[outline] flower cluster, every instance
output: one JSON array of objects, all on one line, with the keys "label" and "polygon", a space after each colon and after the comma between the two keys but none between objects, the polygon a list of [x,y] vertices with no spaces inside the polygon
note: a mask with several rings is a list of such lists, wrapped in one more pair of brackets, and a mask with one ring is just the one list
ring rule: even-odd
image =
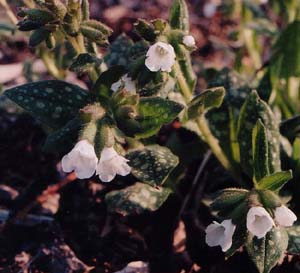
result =
[{"label": "flower cluster", "polygon": [[99,161],[94,149],[93,145],[84,139],[79,141],[69,153],[62,158],[62,168],[64,172],[70,172],[74,171],[77,177],[80,179],[90,178],[95,172],[103,182],[109,182],[113,180],[117,174],[124,176],[128,175],[131,171],[131,167],[127,164],[128,160],[122,156],[117,153],[113,147],[106,147],[102,150]]},{"label": "flower cluster", "polygon": [[[246,224],[248,231],[259,239],[263,238],[277,223],[278,226],[287,227],[292,226],[297,219],[296,215],[289,209],[286,206],[282,205],[276,208],[274,212],[274,220],[270,215],[265,208],[257,206],[250,208],[247,214]],[[223,252],[225,252],[231,248],[232,244],[232,238],[236,228],[236,225],[232,223],[232,219],[227,219],[220,223],[214,222],[206,228],[206,242],[210,247],[217,246],[221,246]]]}]

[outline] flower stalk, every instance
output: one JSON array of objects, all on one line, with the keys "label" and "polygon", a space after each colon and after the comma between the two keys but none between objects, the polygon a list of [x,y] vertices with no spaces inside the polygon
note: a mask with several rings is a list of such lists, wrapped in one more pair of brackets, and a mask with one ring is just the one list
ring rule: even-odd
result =
[{"label": "flower stalk", "polygon": [[[205,140],[209,146],[211,150],[223,166],[225,169],[233,171],[233,169],[230,163],[219,144],[219,141],[213,136],[204,116],[202,114],[202,116],[198,118],[196,122],[199,129]],[[179,86],[184,97],[187,103],[191,100],[192,96],[190,89],[187,83],[178,63],[177,61],[174,65],[174,71],[175,71]]]}]

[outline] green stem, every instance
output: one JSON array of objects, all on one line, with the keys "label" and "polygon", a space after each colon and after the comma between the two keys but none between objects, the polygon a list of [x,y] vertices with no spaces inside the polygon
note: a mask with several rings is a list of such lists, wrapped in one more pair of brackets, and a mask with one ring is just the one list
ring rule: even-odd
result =
[{"label": "green stem", "polygon": [[[203,114],[202,116],[197,119],[197,125],[201,133],[205,140],[216,157],[224,167],[225,169],[233,171],[233,169],[229,161],[223,152],[219,144],[219,141],[215,138],[211,132],[209,127]],[[176,62],[174,65],[174,71],[175,71],[178,83],[184,97],[187,103],[191,100],[192,96],[191,91],[187,83],[178,63]]]},{"label": "green stem", "polygon": [[59,79],[63,79],[64,77],[57,67],[56,66],[52,58],[50,58],[48,54],[43,50],[41,50],[41,58],[43,61],[47,69],[51,75],[55,78]]}]

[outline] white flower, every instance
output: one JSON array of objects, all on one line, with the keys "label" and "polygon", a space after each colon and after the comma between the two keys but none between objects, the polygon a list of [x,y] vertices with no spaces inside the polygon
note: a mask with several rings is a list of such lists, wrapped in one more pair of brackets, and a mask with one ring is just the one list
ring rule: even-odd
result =
[{"label": "white flower", "polygon": [[286,206],[282,205],[282,206],[276,208],[275,211],[275,219],[276,223],[281,226],[286,227],[292,226],[295,221],[297,220],[297,216],[288,208]]},{"label": "white flower", "polygon": [[247,214],[247,229],[254,235],[259,239],[264,237],[268,231],[269,232],[271,230],[273,225],[274,225],[274,221],[273,220],[267,211],[262,207],[254,207],[250,208]]},{"label": "white flower", "polygon": [[124,85],[124,89],[125,89],[129,92],[137,93],[136,92],[136,86],[134,81],[129,77],[128,78],[128,74],[124,74],[126,75],[122,76],[120,80],[116,82],[111,85],[111,89],[115,92],[123,85]]},{"label": "white flower", "polygon": [[93,145],[86,140],[80,140],[75,146],[69,153],[62,158],[62,168],[64,172],[70,172],[74,171],[76,175],[79,179],[90,178],[94,173],[97,165],[98,159],[95,153],[95,151]]},{"label": "white flower", "polygon": [[96,173],[103,182],[109,182],[114,179],[114,177],[118,174],[124,176],[128,175],[131,171],[131,167],[127,164],[128,160],[116,152],[113,147],[106,147],[102,150],[99,162],[96,169]]},{"label": "white flower", "polygon": [[165,43],[161,42],[157,42],[149,48],[146,55],[147,57],[145,63],[145,64],[150,71],[155,72],[160,70],[168,72],[171,72],[172,66],[174,65],[176,56],[173,48],[172,45]]},{"label": "white flower", "polygon": [[205,231],[206,232],[206,236],[205,238],[207,245],[211,246],[211,247],[220,245],[222,249],[223,252],[226,252],[232,245],[232,239],[236,226],[233,224],[231,219],[227,220],[225,220],[220,223],[214,221],[213,223],[208,226],[207,227]]},{"label": "white flower", "polygon": [[183,38],[183,44],[187,46],[188,47],[194,47],[195,45],[195,40],[193,36],[191,35],[185,35]]}]

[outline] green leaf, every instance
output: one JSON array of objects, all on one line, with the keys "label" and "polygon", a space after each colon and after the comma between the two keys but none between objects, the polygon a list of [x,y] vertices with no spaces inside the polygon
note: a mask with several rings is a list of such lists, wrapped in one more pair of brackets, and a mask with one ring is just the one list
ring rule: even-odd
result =
[{"label": "green leaf", "polygon": [[185,1],[186,0],[173,0],[173,3],[170,11],[170,15],[169,20],[170,24],[173,29],[180,29],[187,32],[189,31],[189,15],[187,5]]},{"label": "green leaf", "polygon": [[137,107],[137,110],[139,114],[139,118],[138,119],[141,125],[142,131],[143,132],[136,135],[138,137],[148,137],[153,135],[158,132],[162,125],[169,123],[176,118],[183,108],[181,104],[165,99],[158,97],[149,97],[145,98],[141,98],[139,103]]},{"label": "green leaf", "polygon": [[246,245],[247,251],[251,259],[254,263],[260,273],[269,273],[270,271],[277,263],[286,250],[288,245],[288,236],[286,230],[275,227],[271,231],[267,233],[265,237],[261,239],[257,239],[257,237],[253,237],[252,233],[249,233]]},{"label": "green leaf", "polygon": [[259,118],[253,130],[252,137],[252,141],[253,161],[254,181],[256,182],[258,181],[269,174],[268,152],[268,143],[267,139],[266,130],[263,124]]},{"label": "green leaf", "polygon": [[143,182],[147,183],[151,185],[160,185],[164,183],[168,176],[171,171],[176,167],[179,162],[178,157],[173,154],[168,148],[157,145],[151,145],[145,147],[141,149],[134,150],[127,153],[126,158],[130,160],[128,164],[132,167],[131,173],[137,178]]},{"label": "green leaf", "polygon": [[4,95],[32,114],[36,118],[55,130],[64,126],[69,121],[73,119],[78,113],[80,109],[89,103],[89,96],[86,90],[83,89],[78,86],[62,81],[52,80],[54,81],[43,81],[30,83],[12,88],[5,91]]},{"label": "green leaf", "polygon": [[281,167],[280,156],[280,140],[279,127],[276,118],[268,105],[263,101],[262,101],[254,90],[248,97],[241,109],[238,122],[237,136],[238,138],[240,149],[240,154],[241,164],[244,171],[252,178],[253,176],[253,166],[254,168],[252,145],[252,133],[255,126],[259,118],[266,129],[266,133],[268,145],[268,153],[269,173],[280,171]]},{"label": "green leaf", "polygon": [[280,77],[287,78],[293,76],[297,77],[300,76],[300,53],[298,49],[300,46],[300,21],[296,20],[288,25],[281,33],[279,37],[274,46],[273,51],[274,53],[270,62],[275,65],[279,64]]},{"label": "green leaf", "polygon": [[78,55],[73,61],[70,67],[70,70],[77,73],[82,73],[87,71],[91,68],[100,66],[100,65],[102,62],[102,60],[98,58],[94,55],[89,53],[85,53]]},{"label": "green leaf", "polygon": [[12,33],[14,33],[16,30],[16,26],[13,24],[8,23],[4,22],[1,22],[0,25],[0,32],[3,31],[8,31]]},{"label": "green leaf", "polygon": [[194,119],[202,115],[207,111],[211,109],[216,107],[220,107],[223,101],[225,94],[225,89],[222,87],[218,87],[216,88],[208,89],[201,93],[192,100],[188,105],[187,114],[188,112],[188,118],[190,119]]},{"label": "green leaf", "polygon": [[286,230],[288,234],[289,237],[288,244],[287,252],[292,255],[300,255],[300,226],[299,225],[295,226],[286,228]]},{"label": "green leaf", "polygon": [[273,191],[278,191],[283,187],[285,183],[292,179],[293,175],[291,170],[287,170],[289,171],[283,171],[275,173],[272,174],[264,177],[260,180],[257,183],[257,187],[260,189],[265,189]]},{"label": "green leaf", "polygon": [[66,153],[70,151],[78,140],[79,133],[83,126],[82,122],[79,118],[75,118],[70,121],[62,128],[55,132],[49,135],[48,136],[44,145],[43,149],[48,152],[55,152]]},{"label": "green leaf", "polygon": [[121,190],[116,190],[106,194],[105,199],[108,209],[109,213],[119,213],[125,216],[135,214],[140,214],[149,211],[154,211],[158,209],[168,198],[172,191],[167,188],[155,188],[151,186],[138,182],[133,185]]},{"label": "green leaf", "polygon": [[122,66],[112,66],[107,70],[100,75],[93,87],[93,92],[98,96],[102,96],[107,97],[109,96],[109,92],[112,84],[118,81],[125,72],[124,67]]},{"label": "green leaf", "polygon": [[41,29],[34,30],[29,39],[29,46],[31,47],[35,47],[44,41],[48,38],[51,32],[48,30],[44,28],[39,28]]},{"label": "green leaf", "polygon": [[244,189],[236,188],[229,188],[222,190],[217,193],[216,196],[212,196],[214,200],[210,207],[214,210],[221,210],[235,207],[236,206],[243,201],[244,201],[249,193],[249,191]]}]

